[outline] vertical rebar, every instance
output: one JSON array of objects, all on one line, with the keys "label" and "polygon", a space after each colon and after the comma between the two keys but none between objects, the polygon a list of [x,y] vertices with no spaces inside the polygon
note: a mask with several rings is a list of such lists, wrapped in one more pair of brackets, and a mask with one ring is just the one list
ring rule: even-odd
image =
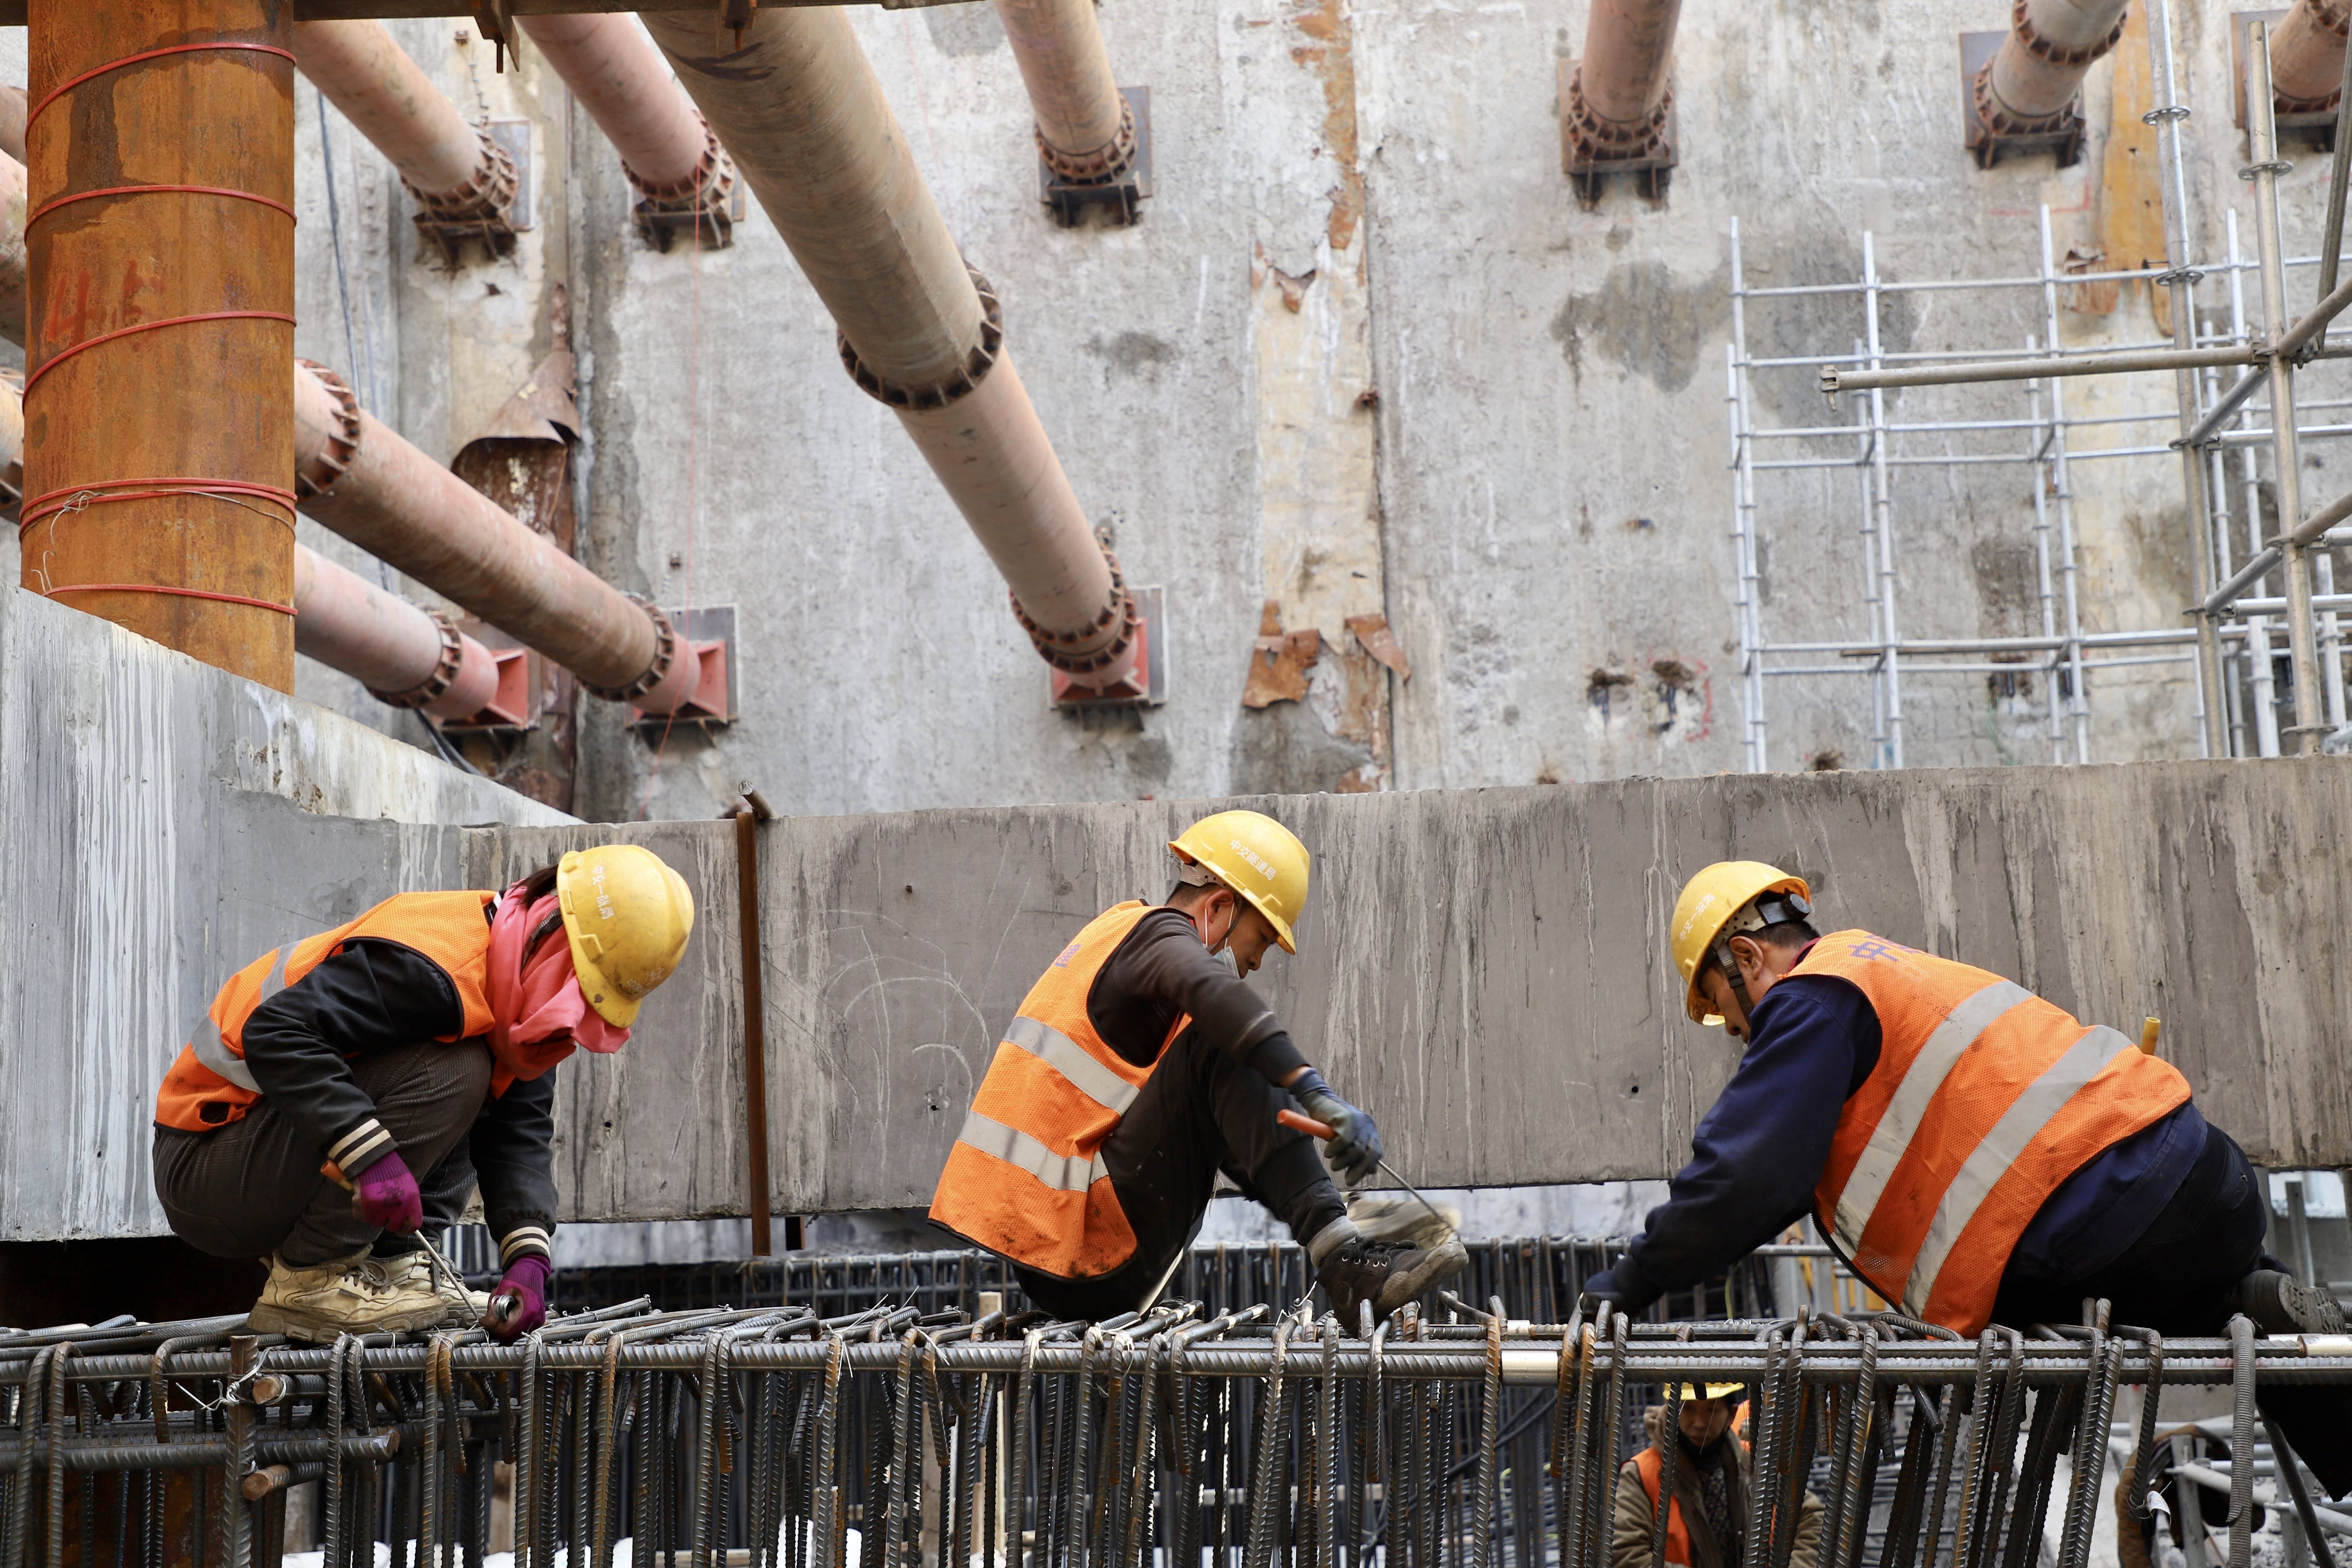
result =
[{"label": "vertical rebar", "polygon": [[[2232,1435],[2231,1443],[2229,1568],[2250,1568],[2253,1506],[2252,1494],[2256,1425],[2254,1324],[2242,1313],[2231,1318],[2228,1326],[2232,1355]],[[2269,87],[2266,71],[2261,83],[2266,92]],[[2189,1510],[2192,1522],[2198,1517],[2193,1504]],[[2267,47],[2257,40],[2249,48],[2258,49]]]}]

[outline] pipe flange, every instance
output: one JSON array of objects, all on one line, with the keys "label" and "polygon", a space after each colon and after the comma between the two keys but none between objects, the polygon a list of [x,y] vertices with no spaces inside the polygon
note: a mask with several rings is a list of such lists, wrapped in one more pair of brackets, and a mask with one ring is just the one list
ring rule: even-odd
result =
[{"label": "pipe flange", "polygon": [[[1013,613],[1037,651],[1054,668],[1078,677],[1107,668],[1119,660],[1132,645],[1141,627],[1140,615],[1127,587],[1115,554],[1097,534],[1097,541],[1110,572],[1111,584],[1108,599],[1085,629],[1071,633],[1053,633],[1037,625],[1008,589]],[[1075,651],[1114,626],[1118,628],[1111,641],[1090,654]]]},{"label": "pipe flange", "polygon": [[346,382],[330,368],[312,361],[298,359],[297,364],[318,377],[337,404],[342,428],[341,436],[331,435],[326,448],[319,455],[317,465],[327,471],[323,481],[314,480],[298,469],[296,479],[298,498],[305,500],[328,494],[356,462],[361,453],[363,426],[357,399]]},{"label": "pipe flange", "polygon": [[1566,136],[1576,162],[1593,164],[1659,160],[1671,153],[1664,134],[1674,104],[1674,89],[1670,81],[1661,95],[1659,102],[1643,121],[1632,123],[1604,120],[1591,108],[1582,87],[1582,68],[1580,64],[1570,81],[1564,115]]},{"label": "pipe flange", "polygon": [[1994,136],[2006,137],[2063,133],[2079,125],[2081,120],[2072,102],[2053,114],[2042,116],[2021,115],[2001,104],[1990,86],[1991,62],[1988,61],[1971,80],[1971,103],[1979,122]]},{"label": "pipe flange", "polygon": [[404,178],[403,184],[421,209],[415,216],[416,224],[429,230],[457,228],[511,231],[507,214],[520,189],[520,174],[510,154],[489,133],[486,125],[474,126],[483,155],[475,174],[462,185],[440,192],[425,192]]},{"label": "pipe flange", "polygon": [[2069,68],[2087,66],[2113,49],[2124,32],[2128,11],[2120,14],[2113,28],[2104,39],[2092,44],[2066,47],[2056,45],[2038,33],[2032,25],[2028,13],[2029,0],[2012,0],[2011,33],[2028,52],[2053,65]]},{"label": "pipe flange", "polygon": [[658,184],[644,180],[625,163],[623,175],[643,201],[666,209],[690,210],[697,205],[723,207],[736,179],[734,165],[699,112],[696,116],[704,132],[704,149],[692,172],[682,180]]},{"label": "pipe flange", "polygon": [[441,651],[435,668],[425,680],[409,691],[396,693],[368,688],[372,696],[391,706],[410,709],[423,708],[440,698],[453,686],[463,663],[463,637],[450,618],[439,609],[425,608],[424,613],[433,620],[440,635]]},{"label": "pipe flange", "polygon": [[654,625],[657,637],[654,659],[644,673],[622,688],[602,688],[582,679],[582,688],[596,698],[617,702],[632,701],[654,689],[668,676],[677,655],[678,639],[675,627],[665,613],[646,596],[627,593],[624,596],[645,611]]},{"label": "pipe flange", "polygon": [[895,408],[919,410],[941,408],[972,391],[992,368],[1001,351],[1003,338],[1001,305],[987,279],[967,264],[967,272],[979,296],[982,310],[981,337],[954,375],[924,386],[911,386],[881,378],[864,364],[845,335],[836,333],[842,362],[855,382],[872,397]]},{"label": "pipe flange", "polygon": [[1122,93],[1119,126],[1110,141],[1087,153],[1070,153],[1051,145],[1041,128],[1034,130],[1040,157],[1058,183],[1068,185],[1093,186],[1114,184],[1126,174],[1133,161],[1137,145],[1137,132],[1132,107]]}]

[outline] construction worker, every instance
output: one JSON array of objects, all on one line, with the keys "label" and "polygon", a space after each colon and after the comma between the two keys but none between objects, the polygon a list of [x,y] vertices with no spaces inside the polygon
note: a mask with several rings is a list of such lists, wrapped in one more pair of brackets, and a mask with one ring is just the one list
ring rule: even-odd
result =
[{"label": "construction worker", "polygon": [[[481,1325],[509,1341],[545,1321],[556,1196],[551,1167],[554,1068],[576,1048],[608,1054],[625,1044],[643,1001],[677,966],[693,926],[692,895],[677,874],[641,846],[612,845],[571,853],[505,889],[397,894],[341,926],[271,949],[228,977],[165,1076],[157,1099],[153,1162],[157,1191],[173,1231],[204,1252],[229,1258],[268,1257],[268,1278],[249,1319],[253,1330],[317,1342],[341,1334]],[[499,1243],[503,1279],[488,1297],[467,1291],[433,1249],[478,1183],[487,1224]]]},{"label": "construction worker", "polygon": [[[1685,1568],[1741,1568],[1751,1560],[1744,1537],[1748,1517],[1749,1455],[1736,1416],[1748,1393],[1741,1384],[1685,1384],[1682,1386],[1676,1430],[1677,1447],[1666,1525],[1664,1562]],[[1664,1405],[1645,1410],[1643,1424],[1651,1444],[1619,1468],[1614,1494],[1611,1568],[1649,1568],[1653,1559],[1657,1501],[1664,1465]],[[1787,1568],[1816,1568],[1823,1505],[1809,1489],[1801,1492]],[[1772,1559],[1769,1545],[1760,1545],[1751,1561],[1763,1565]]]},{"label": "construction worker", "polygon": [[1281,825],[1256,812],[1229,811],[1201,819],[1169,845],[1180,865],[1166,903],[1120,902],[1087,923],[1045,969],[1003,1038],[940,1178],[930,1215],[936,1223],[1009,1259],[1032,1302],[1067,1320],[1098,1320],[1145,1309],[1158,1297],[1198,1228],[1220,1171],[1285,1221],[1306,1250],[1339,1319],[1352,1328],[1365,1301],[1382,1316],[1463,1268],[1465,1255],[1451,1236],[1426,1247],[1370,1240],[1358,1234],[1311,1139],[1276,1121],[1293,1101],[1335,1131],[1327,1157],[1353,1182],[1376,1169],[1382,1143],[1372,1117],[1335,1094],[1244,979],[1274,944],[1295,953],[1295,929],[1308,893],[1309,852]]},{"label": "construction worker", "polygon": [[[2262,1250],[2268,1222],[2267,1193],[2234,1142],[2202,1118],[2179,1071],[2112,1029],[2088,1026],[2002,977],[1862,931],[1816,931],[1808,883],[1767,864],[1737,860],[1706,867],[1683,888],[1667,933],[1690,1016],[1746,1043],[1740,1067],[1696,1130],[1693,1156],[1622,1259],[1586,1288],[1629,1311],[1715,1275],[1811,1211],[1822,1236],[1864,1282],[1905,1314],[1975,1336],[1989,1323],[2079,1322],[2085,1299],[2110,1300],[2114,1321],[2175,1334],[2217,1334],[2240,1312],[2267,1332],[2343,1333],[2344,1314],[2332,1296],[2298,1283]],[[2263,1403],[2334,1493],[2352,1485],[2352,1444],[2328,1390],[2265,1388]]]}]

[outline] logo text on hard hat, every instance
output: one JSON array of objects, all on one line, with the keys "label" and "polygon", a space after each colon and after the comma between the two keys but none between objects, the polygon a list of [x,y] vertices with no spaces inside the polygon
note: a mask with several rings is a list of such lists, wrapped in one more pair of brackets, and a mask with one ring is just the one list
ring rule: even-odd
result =
[{"label": "logo text on hard hat", "polygon": [[608,920],[615,918],[617,912],[605,885],[605,869],[601,863],[591,868],[590,874],[595,905],[602,919]]},{"label": "logo text on hard hat", "polygon": [[1264,877],[1270,880],[1276,876],[1271,865],[1240,840],[1235,838],[1231,845],[1232,848],[1248,864]]}]

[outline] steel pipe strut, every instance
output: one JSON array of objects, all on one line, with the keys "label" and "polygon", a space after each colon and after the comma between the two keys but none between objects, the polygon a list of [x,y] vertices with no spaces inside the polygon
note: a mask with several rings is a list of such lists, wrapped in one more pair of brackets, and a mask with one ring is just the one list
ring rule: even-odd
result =
[{"label": "steel pipe strut", "polygon": [[740,34],[713,29],[703,16],[646,15],[643,19],[835,320],[845,365],[866,392],[892,406],[997,564],[1040,653],[1082,685],[1108,689],[1131,677],[1137,647],[1134,605],[1091,528],[1003,347],[996,303],[967,268],[845,13],[838,8],[759,8]]},{"label": "steel pipe strut", "polygon": [[1588,20],[1584,53],[1570,86],[1570,117],[1573,134],[1596,145],[1595,156],[1632,156],[1660,139],[1670,105],[1671,58],[1681,0],[1594,0]]},{"label": "steel pipe strut", "polygon": [[295,307],[292,65],[285,56],[291,12],[275,0],[227,0],[184,9],[130,0],[36,0],[30,10],[29,81],[40,111],[29,122],[26,184],[50,209],[26,228],[27,275],[40,279],[46,307],[27,311],[23,585],[238,675],[289,690],[294,675],[289,384]]},{"label": "steel pipe strut", "polygon": [[1075,183],[1106,183],[1124,172],[1135,156],[1135,124],[1118,89],[1097,16],[1096,0],[996,0],[996,6],[1031,100],[1040,153],[1057,176]]},{"label": "steel pipe strut", "polygon": [[1975,81],[1977,110],[1990,128],[2002,134],[2058,129],[2067,118],[2083,79],[2092,64],[2114,47],[2123,30],[2128,0],[2014,0],[2010,32]]},{"label": "steel pipe strut", "polygon": [[704,222],[704,245],[726,244],[730,235],[727,209],[734,183],[733,167],[637,21],[631,16],[579,14],[514,18],[618,152],[626,178],[646,202]]},{"label": "steel pipe strut", "polygon": [[[25,343],[26,282],[26,218],[27,211],[27,179],[25,166],[13,156],[0,153],[0,336],[21,347]],[[0,96],[0,109],[8,101]]]},{"label": "steel pipe strut", "polygon": [[0,84],[0,152],[21,163],[26,155],[26,133],[28,108],[28,96],[25,89]]},{"label": "steel pipe strut", "polygon": [[505,209],[515,196],[518,175],[509,157],[481,128],[471,125],[378,21],[320,21],[299,24],[292,30],[292,48],[302,72],[392,163],[420,208],[418,226],[431,231],[449,224],[486,224],[503,229]]},{"label": "steel pipe strut", "polygon": [[576,674],[592,693],[655,712],[671,712],[691,698],[699,677],[697,660],[679,657],[674,629],[653,605],[616,590],[359,407],[341,383],[316,366],[298,363],[294,374],[296,469],[304,513]]},{"label": "steel pipe strut", "polygon": [[298,543],[295,563],[296,652],[355,678],[381,700],[396,706],[420,708],[437,719],[465,719],[480,712],[496,696],[499,677],[495,660],[481,642],[457,630],[446,617],[420,607]]},{"label": "steel pipe strut", "polygon": [[2321,112],[2336,107],[2348,32],[2352,27],[2352,4],[2345,0],[2296,0],[2288,12],[2276,25],[2272,34],[2272,67],[2273,101],[2277,113]]}]

